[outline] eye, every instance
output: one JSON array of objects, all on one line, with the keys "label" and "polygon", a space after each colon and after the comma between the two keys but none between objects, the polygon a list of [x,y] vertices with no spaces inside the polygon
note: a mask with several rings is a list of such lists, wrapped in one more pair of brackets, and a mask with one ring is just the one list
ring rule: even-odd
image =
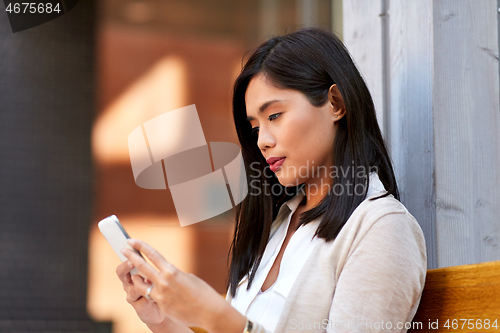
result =
[{"label": "eye", "polygon": [[276,114],[271,114],[268,119],[271,121],[276,119],[277,118],[282,114],[280,113],[274,113]]},{"label": "eye", "polygon": [[[269,121],[272,121],[279,117],[282,114],[280,113],[274,113],[276,114],[271,114],[268,118]],[[258,135],[259,129],[259,127],[255,127],[251,129],[251,134],[254,135]]]}]

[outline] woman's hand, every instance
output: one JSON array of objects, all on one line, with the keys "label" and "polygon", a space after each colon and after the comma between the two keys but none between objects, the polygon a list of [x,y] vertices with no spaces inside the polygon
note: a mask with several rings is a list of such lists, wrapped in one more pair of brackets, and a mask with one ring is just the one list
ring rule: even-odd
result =
[{"label": "woman's hand", "polygon": [[[127,294],[127,300],[138,302],[134,307],[144,322],[159,323],[162,319],[162,314],[166,317],[189,326],[201,327],[211,331],[223,332],[228,331],[243,331],[247,319],[230,305],[209,284],[192,274],[183,272],[168,262],[165,258],[149,245],[139,240],[129,240],[129,244],[151,260],[156,268],[147,263],[143,258],[130,249],[124,249],[123,253],[136,268],[146,277],[147,281],[138,275],[133,275],[130,281],[121,277],[125,287],[129,287]],[[144,296],[152,282],[154,286],[150,293],[151,300],[147,300]]]},{"label": "woman's hand", "polygon": [[[148,300],[141,293],[134,280],[143,284],[150,285],[150,282],[138,275],[131,276],[130,272],[134,267],[131,261],[129,260],[117,266],[116,272],[119,278],[123,282],[123,287],[127,294],[126,299],[128,303],[132,305],[141,320],[154,331],[172,330],[176,332],[182,332],[183,330],[187,332],[193,332],[188,327],[170,318],[164,314],[153,300]],[[155,330],[156,326],[160,329]]]},{"label": "woman's hand", "polygon": [[[145,324],[158,325],[162,323],[165,319],[165,316],[154,302],[145,298],[140,292],[140,291],[134,283],[131,276],[130,272],[134,267],[131,261],[125,261],[117,267],[116,272],[123,285],[123,287],[127,294],[126,299],[135,309],[139,317]],[[141,276],[135,275],[134,279],[140,279],[142,284],[147,283]]]}]

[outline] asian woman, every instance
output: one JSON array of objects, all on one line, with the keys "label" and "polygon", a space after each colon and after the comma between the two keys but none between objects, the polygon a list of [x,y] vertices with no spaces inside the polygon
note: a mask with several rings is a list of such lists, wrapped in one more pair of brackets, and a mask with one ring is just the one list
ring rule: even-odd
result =
[{"label": "asian woman", "polygon": [[[373,102],[365,83],[342,42],[332,33],[316,28],[309,28],[269,39],[250,56],[234,84],[233,115],[247,174],[248,195],[237,208],[234,236],[231,246],[226,301],[204,281],[175,267],[146,243],[131,239],[131,245],[152,260],[152,266],[130,250],[123,251],[129,260],[117,267],[117,272],[127,294],[127,300],[153,332],[191,332],[190,327],[201,327],[210,332],[252,333],[309,331],[322,332],[381,331],[406,332],[417,309],[424,284],[427,265],[424,235],[417,222],[400,201],[395,175],[377,120]],[[145,278],[129,273],[136,266]]]}]

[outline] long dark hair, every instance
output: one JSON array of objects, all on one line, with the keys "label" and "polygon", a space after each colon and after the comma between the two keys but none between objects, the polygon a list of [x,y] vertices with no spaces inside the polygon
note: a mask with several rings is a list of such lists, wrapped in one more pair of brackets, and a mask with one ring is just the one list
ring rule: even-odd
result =
[{"label": "long dark hair", "polygon": [[[233,96],[233,115],[245,165],[249,185],[248,195],[237,208],[234,236],[230,249],[231,261],[227,285],[233,298],[239,281],[245,276],[249,274],[249,289],[261,260],[270,235],[271,225],[276,216],[280,204],[296,192],[285,191],[285,195],[275,195],[271,189],[280,185],[276,177],[266,169],[267,164],[257,144],[257,137],[251,133],[251,126],[246,118],[245,92],[251,79],[260,73],[279,87],[298,91],[304,94],[312,105],[321,106],[328,101],[327,92],[332,85],[336,84],[344,100],[346,113],[340,120],[335,138],[333,156],[335,167],[341,170],[371,170],[376,169],[380,179],[387,192],[377,198],[392,194],[399,201],[399,194],[391,162],[377,122],[373,101],[365,83],[342,42],[332,33],[316,28],[307,28],[285,35],[272,38],[260,46],[249,58],[235,82]],[[354,210],[366,197],[366,192],[335,195],[330,191],[319,205],[301,214],[300,225],[305,224],[321,216],[321,221],[314,236],[322,238],[327,242],[332,241],[338,234]],[[357,172],[349,172],[332,178],[334,188],[336,183],[345,188],[350,185],[363,184],[368,188],[369,178]]]}]

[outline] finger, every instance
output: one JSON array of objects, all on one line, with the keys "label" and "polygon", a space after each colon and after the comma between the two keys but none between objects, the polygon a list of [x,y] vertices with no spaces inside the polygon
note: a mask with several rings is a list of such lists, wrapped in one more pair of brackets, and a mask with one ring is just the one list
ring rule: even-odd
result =
[{"label": "finger", "polygon": [[127,294],[126,299],[129,303],[135,302],[143,296],[141,293],[133,283],[132,285],[124,288]]},{"label": "finger", "polygon": [[177,268],[171,264],[157,251],[152,247],[146,243],[142,241],[134,239],[129,239],[128,242],[131,246],[148,257],[151,261],[160,271],[165,271],[172,272]]},{"label": "finger", "polygon": [[131,275],[130,277],[130,272],[134,267],[132,263],[128,260],[119,265],[116,269],[116,272],[120,280],[121,280],[123,284],[128,285],[132,284]]},{"label": "finger", "polygon": [[[140,276],[134,275],[132,278],[133,281],[135,286],[136,291],[142,296],[146,297],[145,296],[149,287],[150,287],[155,284],[147,284]],[[153,301],[154,297],[152,295],[154,287],[153,287],[150,293],[150,297]]]},{"label": "finger", "polygon": [[[122,253],[132,262],[133,266],[137,268],[149,281],[157,282],[160,277],[158,271],[146,262],[143,257],[142,257],[135,252],[129,249],[124,248],[126,249],[122,249]],[[134,281],[136,280],[131,280]]]},{"label": "finger", "polygon": [[[127,300],[129,303],[138,301],[138,300],[144,296],[144,293],[142,285],[144,284],[144,279],[139,275],[135,275],[130,279],[134,280],[138,280],[136,282],[132,281],[132,285],[128,287],[125,288],[127,293]],[[139,287],[137,286],[140,285]]]}]

